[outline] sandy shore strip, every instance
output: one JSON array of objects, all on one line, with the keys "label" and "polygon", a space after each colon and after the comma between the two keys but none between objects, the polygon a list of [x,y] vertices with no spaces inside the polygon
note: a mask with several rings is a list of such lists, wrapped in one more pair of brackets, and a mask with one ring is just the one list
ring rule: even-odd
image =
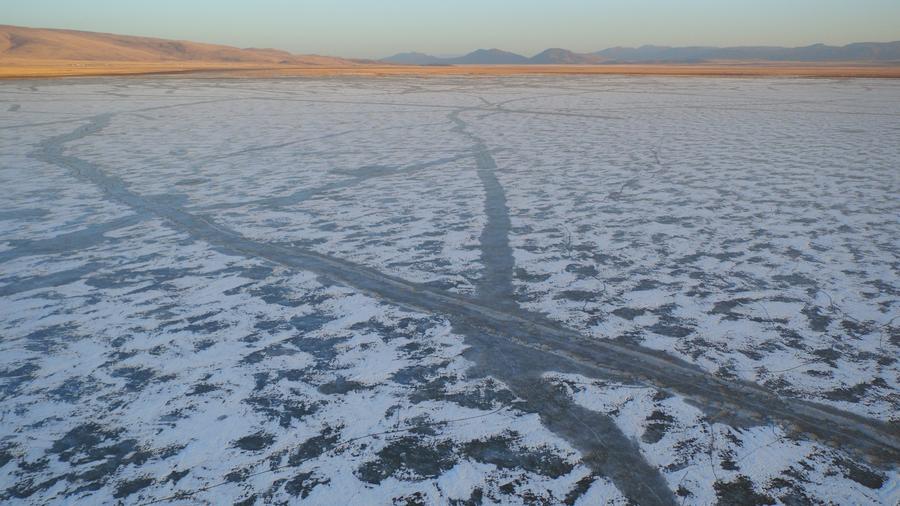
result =
[{"label": "sandy shore strip", "polygon": [[747,77],[764,76],[842,78],[900,78],[900,65],[825,64],[783,63],[757,63],[731,62],[700,64],[620,64],[598,65],[469,65],[447,66],[411,66],[382,64],[343,66],[307,66],[271,65],[211,62],[171,62],[149,63],[142,62],[54,61],[0,60],[0,79],[143,75],[176,75],[261,78],[269,77],[390,76],[423,76],[467,75],[478,76],[527,75],[630,75]]}]

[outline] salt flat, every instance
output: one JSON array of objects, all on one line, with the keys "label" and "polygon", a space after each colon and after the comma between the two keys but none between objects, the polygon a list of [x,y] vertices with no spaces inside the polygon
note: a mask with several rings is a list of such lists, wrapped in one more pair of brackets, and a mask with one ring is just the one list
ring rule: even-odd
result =
[{"label": "salt flat", "polygon": [[202,79],[136,78],[2,82],[0,90],[0,181],[5,189],[0,215],[0,500],[35,504],[85,502],[160,503],[463,504],[897,504],[900,493],[900,87],[894,80],[763,79],[580,76],[433,77],[429,78]]}]

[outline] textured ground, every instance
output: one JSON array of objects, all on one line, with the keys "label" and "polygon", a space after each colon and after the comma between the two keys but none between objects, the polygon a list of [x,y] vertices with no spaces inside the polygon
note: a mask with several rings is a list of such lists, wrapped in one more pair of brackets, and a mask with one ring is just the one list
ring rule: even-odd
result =
[{"label": "textured ground", "polygon": [[0,183],[7,189],[0,205],[0,502],[48,503],[441,504],[897,504],[900,499],[900,147],[900,83],[870,80],[577,77],[444,78],[427,79],[115,79],[0,83]]}]

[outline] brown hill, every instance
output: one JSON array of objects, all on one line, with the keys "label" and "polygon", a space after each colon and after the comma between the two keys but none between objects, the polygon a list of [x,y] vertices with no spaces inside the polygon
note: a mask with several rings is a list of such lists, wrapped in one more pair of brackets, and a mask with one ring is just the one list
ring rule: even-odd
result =
[{"label": "brown hill", "polygon": [[229,46],[154,38],[57,29],[30,28],[4,25],[0,25],[0,62],[28,62],[50,61],[162,63],[189,62],[287,65],[355,65],[356,61],[338,58],[310,55],[295,55],[288,52],[272,49],[243,49]]}]

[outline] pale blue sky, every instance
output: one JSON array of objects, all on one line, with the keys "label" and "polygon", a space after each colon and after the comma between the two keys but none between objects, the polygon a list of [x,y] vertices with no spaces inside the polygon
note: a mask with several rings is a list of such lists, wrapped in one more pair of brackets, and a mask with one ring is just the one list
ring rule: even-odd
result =
[{"label": "pale blue sky", "polygon": [[438,54],[461,54],[474,49],[497,47],[530,55],[551,46],[587,52],[619,45],[804,45],[818,42],[841,44],[852,42],[900,40],[900,0],[459,0],[166,0],[144,1],[118,0],[0,0],[0,24],[91,30],[228,44],[244,47],[275,47],[296,52],[359,57],[381,57],[402,51],[414,50]]}]

